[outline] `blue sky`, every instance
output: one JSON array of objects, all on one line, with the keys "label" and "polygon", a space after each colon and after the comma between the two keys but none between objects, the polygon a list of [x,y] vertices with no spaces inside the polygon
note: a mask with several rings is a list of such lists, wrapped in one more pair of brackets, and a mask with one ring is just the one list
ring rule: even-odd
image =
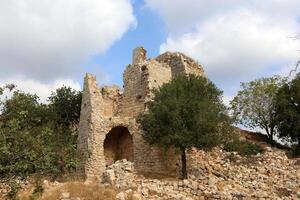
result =
[{"label": "blue sky", "polygon": [[132,49],[141,45],[146,48],[148,57],[154,57],[166,51],[180,51],[197,60],[204,68],[209,78],[217,84],[224,91],[225,101],[231,100],[239,88],[240,83],[264,76],[271,76],[275,74],[286,75],[300,57],[300,41],[291,38],[300,33],[300,0],[294,0],[208,0],[71,0],[11,0],[1,1],[0,12],[0,84],[15,82],[21,90],[38,94],[43,102],[53,89],[64,85],[68,85],[76,89],[81,89],[83,77],[87,71],[97,76],[99,84],[116,84],[122,87],[122,73],[126,66],[131,63]]},{"label": "blue sky", "polygon": [[143,1],[134,1],[133,6],[134,12],[138,22],[136,27],[130,29],[124,34],[122,38],[110,47],[104,54],[93,57],[92,65],[87,67],[87,71],[88,71],[94,74],[101,73],[97,81],[101,84],[116,84],[122,86],[123,82],[122,77],[123,72],[126,66],[131,63],[132,59],[132,51],[135,47],[140,46],[144,46],[147,50],[147,57],[155,57],[160,54],[159,49],[160,44],[164,41],[167,36],[167,33],[164,27],[163,22],[159,16],[154,13],[148,8],[146,8]]}]

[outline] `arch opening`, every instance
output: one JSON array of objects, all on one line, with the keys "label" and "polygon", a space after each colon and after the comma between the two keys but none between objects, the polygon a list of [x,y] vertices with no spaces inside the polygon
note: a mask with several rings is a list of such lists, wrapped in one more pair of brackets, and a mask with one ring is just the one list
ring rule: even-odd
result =
[{"label": "arch opening", "polygon": [[111,129],[106,136],[105,140],[104,141],[104,152],[106,164],[106,166],[108,166],[112,164],[118,160],[126,159],[127,160],[133,162],[133,143],[132,136],[129,131],[128,128],[122,126],[118,126]]}]

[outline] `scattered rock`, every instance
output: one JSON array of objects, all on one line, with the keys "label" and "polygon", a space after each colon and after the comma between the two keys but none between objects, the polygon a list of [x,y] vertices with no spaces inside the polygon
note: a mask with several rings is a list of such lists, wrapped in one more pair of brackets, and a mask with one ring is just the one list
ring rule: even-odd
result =
[{"label": "scattered rock", "polygon": [[70,193],[64,192],[65,193],[61,193],[59,197],[60,200],[70,200]]},{"label": "scattered rock", "polygon": [[156,200],[173,199],[177,200],[204,199],[280,199],[300,199],[300,165],[295,164],[298,160],[288,159],[284,152],[277,149],[267,148],[266,152],[262,154],[246,158],[240,156],[236,153],[232,153],[225,152],[219,148],[216,148],[210,152],[206,152],[197,150],[192,150],[188,155],[188,165],[189,179],[185,180],[161,180],[145,178],[141,175],[135,173],[132,163],[126,160],[121,160],[108,167],[106,171],[103,175],[103,181],[123,190],[117,195],[117,199],[122,200],[132,199],[137,200]]},{"label": "scattered rock", "polygon": [[116,200],[126,200],[125,197],[125,193],[123,192],[121,192],[116,195]]}]

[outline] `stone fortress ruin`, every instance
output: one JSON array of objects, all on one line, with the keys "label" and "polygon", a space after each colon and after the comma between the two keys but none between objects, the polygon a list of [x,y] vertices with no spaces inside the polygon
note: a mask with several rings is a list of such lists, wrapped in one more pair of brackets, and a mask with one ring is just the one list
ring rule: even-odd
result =
[{"label": "stone fortress ruin", "polygon": [[117,160],[126,159],[134,163],[135,170],[142,173],[177,174],[180,163],[178,157],[171,151],[165,152],[146,143],[142,136],[142,130],[139,129],[136,119],[139,114],[146,111],[148,102],[152,99],[153,95],[150,90],[158,87],[180,74],[194,74],[198,76],[204,76],[204,71],[201,65],[190,58],[181,53],[173,53],[167,52],[162,54],[155,58],[146,59],[146,50],[142,47],[138,47],[133,50],[132,64],[128,65],[125,70],[123,76],[124,86],[123,91],[116,86],[97,87],[96,77],[90,74],[86,75],[84,82],[78,140],[78,148],[82,156],[82,171],[87,178],[92,177],[100,178],[101,174],[105,171],[106,167],[112,164]]}]

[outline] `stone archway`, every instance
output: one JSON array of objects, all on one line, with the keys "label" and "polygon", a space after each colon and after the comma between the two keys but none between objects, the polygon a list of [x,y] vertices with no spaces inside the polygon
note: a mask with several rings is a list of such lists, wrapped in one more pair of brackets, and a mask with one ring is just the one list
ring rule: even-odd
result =
[{"label": "stone archway", "polygon": [[104,141],[104,154],[105,156],[106,166],[108,166],[114,163],[115,161],[123,159],[133,162],[133,141],[132,136],[129,131],[127,127],[122,126],[119,126],[112,128],[106,136],[105,140]]}]

